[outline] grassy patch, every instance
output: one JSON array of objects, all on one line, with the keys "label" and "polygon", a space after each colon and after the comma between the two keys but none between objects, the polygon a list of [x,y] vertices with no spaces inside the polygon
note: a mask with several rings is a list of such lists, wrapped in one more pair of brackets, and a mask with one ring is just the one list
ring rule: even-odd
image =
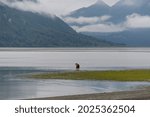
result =
[{"label": "grassy patch", "polygon": [[77,71],[71,72],[55,73],[48,73],[32,75],[31,77],[33,78],[40,79],[58,79],[75,80],[106,80],[123,81],[150,81],[150,70],[122,70],[120,71]]}]

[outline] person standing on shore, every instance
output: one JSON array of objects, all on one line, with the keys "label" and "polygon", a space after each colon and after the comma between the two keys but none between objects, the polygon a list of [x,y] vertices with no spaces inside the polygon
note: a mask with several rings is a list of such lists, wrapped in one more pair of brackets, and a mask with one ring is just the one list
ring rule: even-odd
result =
[{"label": "person standing on shore", "polygon": [[80,68],[80,64],[79,63],[75,63],[76,69],[78,72]]}]

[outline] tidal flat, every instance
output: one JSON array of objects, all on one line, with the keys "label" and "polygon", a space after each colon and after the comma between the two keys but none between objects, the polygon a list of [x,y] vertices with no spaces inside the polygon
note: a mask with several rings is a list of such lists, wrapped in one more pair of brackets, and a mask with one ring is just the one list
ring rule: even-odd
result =
[{"label": "tidal flat", "polygon": [[30,78],[41,79],[55,79],[76,80],[103,80],[120,81],[148,81],[149,83],[150,79],[150,69],[140,69],[138,70],[116,70],[100,71],[79,71],[63,72],[47,73],[35,74],[29,77],[32,77]]}]

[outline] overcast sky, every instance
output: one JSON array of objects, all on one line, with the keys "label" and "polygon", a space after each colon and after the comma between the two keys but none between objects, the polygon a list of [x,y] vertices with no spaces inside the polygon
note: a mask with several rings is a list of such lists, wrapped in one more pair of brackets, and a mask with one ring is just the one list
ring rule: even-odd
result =
[{"label": "overcast sky", "polygon": [[[24,10],[31,10],[38,11],[42,11],[46,13],[51,13],[52,15],[52,13],[56,15],[63,15],[68,13],[72,11],[80,8],[89,6],[89,5],[93,4],[98,0],[36,0],[39,2],[37,3],[29,2],[29,0],[24,0],[24,2],[19,2],[11,3],[11,6],[16,7],[18,7]],[[120,0],[102,0],[106,3],[111,6],[115,4],[115,3]],[[6,3],[6,1],[9,1],[7,0],[0,0],[1,1]],[[10,1],[12,0],[9,0]]]}]

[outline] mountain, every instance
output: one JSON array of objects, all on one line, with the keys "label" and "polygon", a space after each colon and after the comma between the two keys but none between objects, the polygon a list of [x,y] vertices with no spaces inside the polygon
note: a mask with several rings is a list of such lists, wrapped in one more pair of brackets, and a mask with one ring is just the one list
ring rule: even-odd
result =
[{"label": "mountain", "polygon": [[1,3],[0,4],[0,47],[94,47],[113,46],[117,46],[116,44],[109,42],[97,39],[92,37],[83,35],[78,33],[71,28],[63,21],[59,18],[55,16],[48,16],[30,12],[18,10],[13,8],[11,8]]},{"label": "mountain", "polygon": [[[68,24],[81,33],[84,34],[98,38],[102,38],[107,41],[110,41],[116,43],[123,43],[129,46],[133,46],[150,47],[150,27],[148,27],[150,23],[150,0],[121,0],[114,5],[113,6],[109,6],[102,1],[103,0],[98,0],[97,2],[88,7],[78,9],[78,10],[72,12],[66,16],[66,18],[75,19],[71,22],[72,23],[68,22]],[[85,17],[83,18],[91,21],[93,17],[93,23],[89,22],[89,24],[85,23],[77,23],[80,22],[75,20],[79,20],[81,17]],[[105,16],[110,16],[104,21],[98,20],[94,22],[95,18],[99,18]],[[97,28],[96,32],[93,30]],[[135,25],[133,27],[131,23]],[[147,21],[147,25],[145,24]],[[91,28],[90,32],[89,28]],[[109,33],[109,29],[111,29],[110,31]],[[72,22],[76,21],[75,23]],[[97,30],[101,29],[100,30],[100,31]]]},{"label": "mountain", "polygon": [[140,14],[143,15],[150,15],[150,1],[148,0],[132,0],[133,3],[132,4],[136,3],[140,4],[135,6],[131,5],[128,5],[127,2],[128,1],[130,0],[121,0],[114,5],[112,6],[107,5],[106,3],[101,0],[97,0],[97,2],[90,6],[89,7],[81,8],[75,11],[71,12],[68,16],[69,17],[82,17],[80,16],[85,17],[91,17],[100,16],[109,15],[112,17],[107,21],[110,21],[116,23],[121,22],[127,18],[125,17],[134,13]]},{"label": "mountain", "polygon": [[110,10],[110,8],[107,4],[100,0],[98,0],[96,3],[88,7],[85,7],[72,12],[69,14],[69,17],[78,17],[82,16],[87,17],[99,16],[107,14],[109,14]]},{"label": "mountain", "polygon": [[84,32],[83,34],[91,36],[98,38],[102,38],[107,41],[110,41],[116,43],[123,43],[127,45],[129,47],[150,47],[150,29],[138,29],[136,30],[129,30],[121,32],[108,33],[104,33],[88,32]]},{"label": "mountain", "polygon": [[119,21],[117,22],[121,22],[127,18],[125,17],[134,13],[142,15],[150,15],[150,1],[148,0],[132,0],[130,4],[125,1],[129,1],[127,0],[121,0],[113,6],[111,8],[111,12],[112,18],[110,20],[114,22]]}]

